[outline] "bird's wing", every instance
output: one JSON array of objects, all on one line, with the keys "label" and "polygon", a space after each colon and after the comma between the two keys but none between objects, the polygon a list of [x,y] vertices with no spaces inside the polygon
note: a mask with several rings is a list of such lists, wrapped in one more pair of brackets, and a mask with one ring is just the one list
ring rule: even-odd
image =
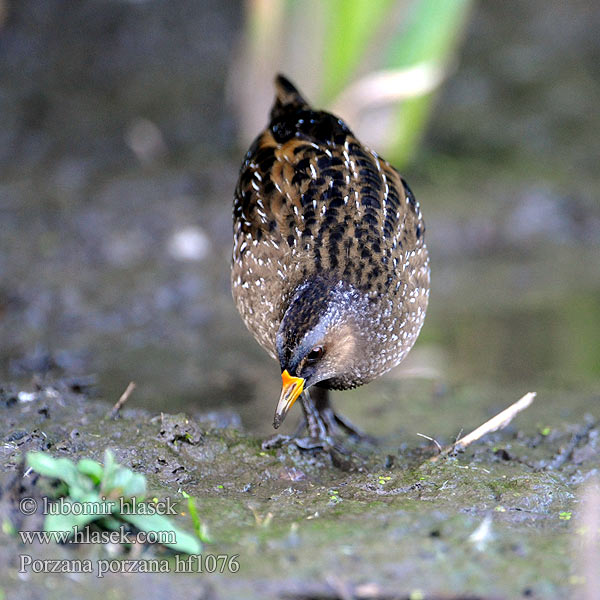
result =
[{"label": "bird's wing", "polygon": [[[313,274],[338,275],[357,287],[373,293],[382,293],[385,287],[395,284],[411,252],[422,245],[424,228],[419,207],[408,187],[395,169],[374,153],[363,147],[342,120],[326,112],[313,110],[287,80],[278,77],[276,100],[272,110],[270,124],[251,146],[243,163],[235,193],[234,206],[233,293],[242,316],[261,344],[273,354],[274,339],[281,318],[295,288]],[[256,316],[256,311],[263,311],[265,315]]]}]

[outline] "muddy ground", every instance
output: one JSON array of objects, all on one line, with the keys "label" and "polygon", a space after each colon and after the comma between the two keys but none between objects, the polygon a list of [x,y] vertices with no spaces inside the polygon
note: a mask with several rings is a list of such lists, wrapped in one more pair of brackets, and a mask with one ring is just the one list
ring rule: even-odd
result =
[{"label": "muddy ground", "polygon": [[[366,387],[333,396],[337,409],[379,440],[379,445],[353,447],[355,470],[341,470],[322,457],[289,448],[263,452],[279,391],[279,370],[245,330],[230,296],[231,199],[244,149],[238,145],[236,116],[226,93],[245,18],[236,2],[177,0],[136,2],[0,0],[5,19],[0,34],[0,382],[0,476],[1,496],[0,598],[172,598],[521,598],[595,598],[597,552],[585,536],[598,502],[600,393],[600,182],[596,157],[600,156],[599,12],[592,0],[571,4],[556,0],[476,4],[454,71],[445,83],[419,153],[403,171],[422,206],[432,264],[431,302],[419,341],[400,367]],[[181,499],[180,489],[194,496],[213,539],[205,553],[239,555],[239,573],[108,576],[18,574],[19,554],[50,558],[120,557],[112,547],[23,546],[10,534],[10,524],[39,530],[40,517],[24,520],[14,509],[19,496],[39,494],[36,479],[20,477],[24,452],[43,449],[56,456],[101,458],[108,446],[121,462],[148,477],[151,497]],[[421,433],[445,445],[493,416],[528,391],[538,391],[538,399],[506,429],[489,436],[460,455],[432,465],[426,462],[437,450]],[[105,417],[131,379],[138,385],[116,421]],[[134,142],[140,127],[158,140],[157,153],[147,157]],[[135,558],[169,555],[156,548],[145,548]],[[193,528],[188,514],[176,517],[180,527]],[[281,429],[294,430],[297,409]],[[294,79],[291,65],[280,68]]]},{"label": "muddy ground", "polygon": [[[427,460],[438,452],[433,443],[413,435],[387,436],[376,445],[351,446],[352,471],[333,466],[326,455],[301,452],[293,446],[264,452],[260,439],[242,430],[234,412],[191,415],[159,413],[125,408],[116,420],[108,417],[111,404],[87,396],[76,381],[58,380],[23,389],[4,385],[1,394],[1,516],[23,529],[40,529],[40,516],[23,517],[17,509],[17,498],[38,495],[36,478],[21,478],[23,452],[42,449],[56,456],[91,457],[101,461],[105,447],[113,449],[119,461],[148,477],[150,497],[176,500],[183,514],[176,518],[180,527],[193,528],[179,490],[192,494],[214,542],[205,545],[205,554],[239,554],[240,571],[234,574],[141,574],[96,576],[19,573],[19,557],[117,559],[128,555],[106,546],[61,546],[23,545],[13,536],[2,533],[3,595],[8,598],[146,598],[151,585],[153,597],[234,598],[565,598],[585,588],[581,551],[582,520],[581,491],[598,474],[599,426],[585,410],[590,398],[574,398],[561,424],[545,425],[552,398],[541,398],[505,430],[491,435],[459,455],[432,464]],[[145,547],[128,556],[143,560],[167,555],[156,547]],[[475,398],[446,398],[464,410],[474,407]],[[441,401],[414,389],[423,404]]]}]

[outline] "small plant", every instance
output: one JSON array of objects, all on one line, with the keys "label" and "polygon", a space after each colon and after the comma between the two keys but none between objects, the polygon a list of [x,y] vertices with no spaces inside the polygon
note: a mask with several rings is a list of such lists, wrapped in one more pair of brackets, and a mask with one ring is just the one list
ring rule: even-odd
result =
[{"label": "small plant", "polygon": [[169,532],[174,543],[163,543],[177,551],[192,554],[200,554],[202,546],[196,537],[175,527],[167,517],[156,506],[142,502],[146,493],[146,481],[144,475],[132,471],[116,463],[113,454],[110,450],[105,450],[104,465],[90,459],[81,459],[77,464],[66,458],[54,458],[46,453],[36,452],[27,454],[27,464],[39,474],[59,481],[60,485],[56,490],[56,498],[61,500],[61,509],[58,514],[47,514],[44,523],[44,530],[48,532],[73,532],[92,523],[105,530],[117,531],[128,522],[140,531],[153,534],[159,539]]},{"label": "small plant", "polygon": [[301,3],[290,0],[274,0],[270,2],[248,2],[244,48],[233,71],[232,86],[239,101],[240,125],[244,147],[264,123],[265,108],[272,100],[272,80],[276,72],[282,72],[302,89],[315,106],[329,110],[346,121],[362,142],[380,152],[399,169],[413,160],[433,106],[435,96],[443,81],[453,70],[456,51],[469,16],[473,0],[414,0],[401,2],[389,0],[305,0]]},{"label": "small plant", "polygon": [[194,530],[197,536],[201,541],[209,543],[213,542],[206,525],[199,517],[197,510],[195,498],[191,496],[184,491],[180,489],[182,496],[188,501],[188,510],[194,526]]}]

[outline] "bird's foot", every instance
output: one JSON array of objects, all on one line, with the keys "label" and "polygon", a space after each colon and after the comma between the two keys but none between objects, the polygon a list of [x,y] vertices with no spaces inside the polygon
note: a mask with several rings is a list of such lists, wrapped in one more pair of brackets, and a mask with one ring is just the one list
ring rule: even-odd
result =
[{"label": "bird's foot", "polygon": [[318,437],[306,436],[304,437],[296,438],[295,443],[298,448],[302,450],[328,451],[336,445],[334,441],[330,438],[324,438]]},{"label": "bird's foot", "polygon": [[275,434],[262,441],[261,446],[262,450],[269,450],[279,448],[293,441],[293,436],[286,435],[282,434]]},{"label": "bird's foot", "polygon": [[[275,434],[263,441],[261,446],[263,450],[278,448],[286,445],[293,444],[297,446],[300,450],[325,450],[331,442],[331,440],[327,440],[317,435],[313,435],[305,436],[302,435],[307,428],[307,419],[303,417],[292,435],[279,434]],[[318,429],[313,428],[313,432],[318,431]]]},{"label": "bird's foot", "polygon": [[275,434],[262,442],[261,446],[263,450],[268,450],[282,447],[287,445],[294,444],[299,450],[308,451],[314,450],[319,451],[328,451],[333,445],[333,440],[310,436],[300,437],[293,435]]},{"label": "bird's foot", "polygon": [[303,453],[309,453],[313,455],[322,454],[328,455],[332,464],[336,467],[346,471],[354,470],[358,467],[351,458],[354,455],[338,442],[329,437],[325,438],[309,436],[301,437],[280,434],[276,434],[263,441],[261,446],[263,450],[269,450],[279,448],[288,445],[294,446]]},{"label": "bird's foot", "polygon": [[345,433],[352,442],[368,442],[374,445],[375,439],[363,432],[349,421],[336,413],[321,390],[314,392],[318,402],[313,401],[308,393],[304,392],[301,397],[304,416],[298,427],[292,435],[275,434],[262,443],[262,449],[269,449],[278,448],[291,444],[303,452],[328,454],[333,465],[344,470],[351,470],[357,466],[353,461],[357,457],[356,453],[349,449],[338,440]]},{"label": "bird's foot", "polygon": [[324,435],[331,438],[336,438],[346,435],[354,442],[366,442],[372,445],[376,445],[376,439],[364,432],[350,421],[335,411],[329,399],[328,390],[320,388],[313,388],[311,391],[312,397],[306,391],[302,398],[305,417],[308,423],[309,431],[311,431],[311,427],[323,431]]}]

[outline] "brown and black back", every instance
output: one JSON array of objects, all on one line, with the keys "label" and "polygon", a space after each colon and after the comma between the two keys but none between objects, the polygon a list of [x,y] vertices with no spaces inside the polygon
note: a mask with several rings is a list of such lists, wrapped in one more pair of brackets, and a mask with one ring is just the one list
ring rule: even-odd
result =
[{"label": "brown and black back", "polygon": [[414,343],[424,318],[429,292],[429,261],[424,239],[424,225],[419,205],[406,183],[392,166],[360,143],[343,121],[326,112],[313,110],[285,78],[280,75],[276,81],[277,94],[269,125],[253,144],[245,157],[235,194],[232,286],[234,299],[246,325],[263,347],[276,359],[275,339],[281,320],[298,287],[315,278],[342,282],[367,300],[370,314],[364,324],[373,340],[372,372],[358,383],[370,379],[397,364]]}]

